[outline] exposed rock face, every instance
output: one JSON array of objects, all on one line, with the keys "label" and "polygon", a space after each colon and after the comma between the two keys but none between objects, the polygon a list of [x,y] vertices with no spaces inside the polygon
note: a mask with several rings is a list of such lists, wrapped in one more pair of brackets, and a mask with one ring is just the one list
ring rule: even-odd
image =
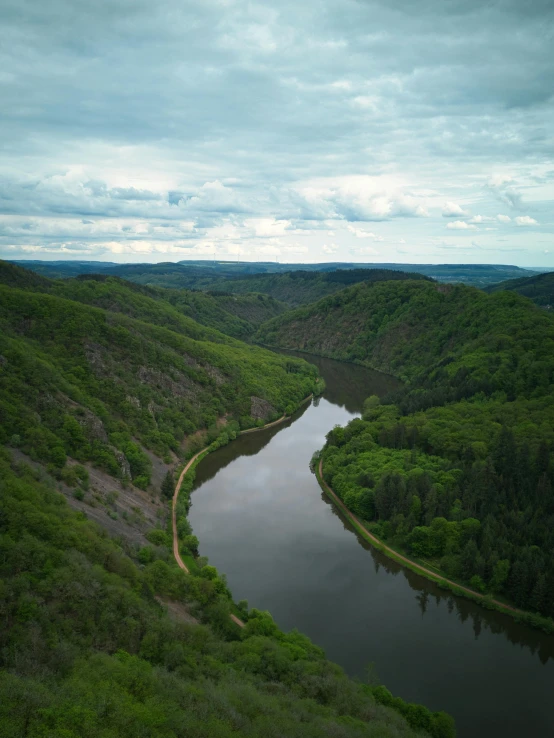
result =
[{"label": "exposed rock face", "polygon": [[119,465],[121,470],[122,476],[130,478],[131,476],[131,472],[129,463],[124,453],[117,449],[113,448],[114,454]]},{"label": "exposed rock face", "polygon": [[87,435],[91,440],[96,440],[104,443],[108,443],[108,436],[102,421],[95,415],[87,409],[84,409],[84,414],[75,416],[77,421],[84,429]]},{"label": "exposed rock face", "polygon": [[250,414],[255,419],[267,420],[276,413],[276,409],[266,400],[255,396],[251,396],[251,409]]},{"label": "exposed rock face", "polygon": [[220,386],[220,385],[225,383],[226,381],[225,375],[217,368],[210,365],[205,365],[204,369],[209,376],[215,381],[216,385]]},{"label": "exposed rock face", "polygon": [[196,382],[182,373],[174,371],[172,376],[150,367],[140,366],[138,372],[138,376],[141,383],[151,385],[159,388],[173,395],[191,399],[202,389]]},{"label": "exposed rock face", "polygon": [[84,348],[86,357],[92,369],[96,373],[100,373],[106,370],[106,367],[103,355],[106,351],[104,347],[97,343],[93,342],[86,342]]}]

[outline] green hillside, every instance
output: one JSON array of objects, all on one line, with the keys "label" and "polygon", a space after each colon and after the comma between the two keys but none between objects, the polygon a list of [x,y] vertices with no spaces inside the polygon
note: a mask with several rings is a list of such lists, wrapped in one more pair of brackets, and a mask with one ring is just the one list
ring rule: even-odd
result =
[{"label": "green hillside", "polygon": [[128,467],[121,457],[126,456],[130,464],[130,476],[141,487],[149,484],[149,467],[136,441],[162,458],[178,451],[185,435],[214,425],[218,418],[236,419],[244,428],[255,424],[251,414],[252,397],[261,399],[267,409],[267,420],[280,416],[287,409],[294,407],[312,390],[316,370],[307,364],[251,347],[195,322],[168,305],[122,283],[72,281],[46,285],[50,293],[32,290],[0,285],[0,346],[2,382],[0,388],[0,442],[10,442],[32,456],[63,469],[67,454],[80,461],[92,461],[114,475],[123,474]]},{"label": "green hillside", "polygon": [[56,295],[149,321],[180,331],[184,327],[187,334],[198,329],[187,317],[195,322],[240,339],[247,339],[261,323],[285,311],[287,306],[264,295],[233,296],[228,293],[217,293],[209,294],[198,291],[181,289],[177,290],[150,287],[105,274],[81,274],[75,278],[54,280],[46,278],[7,262],[0,262],[0,283],[16,286]]},{"label": "green hillside", "polygon": [[479,590],[507,597],[519,607],[554,617],[554,324],[551,316],[514,293],[502,291],[489,295],[473,288],[408,281],[357,285],[309,306],[294,311],[263,325],[256,337],[265,344],[293,348],[360,363],[397,375],[406,381],[405,387],[381,406],[376,397],[368,402],[364,419],[352,421],[346,429],[331,430],[323,453],[325,478],[353,511],[374,524],[378,534],[413,555],[432,562],[439,572]]},{"label": "green hillside", "polygon": [[460,283],[481,287],[506,280],[530,276],[545,270],[539,269],[535,271],[511,265],[493,264],[417,264],[337,262],[310,263],[248,262],[209,260],[192,260],[188,259],[177,263],[169,262],[154,264],[116,264],[112,262],[97,262],[70,260],[59,261],[30,260],[15,262],[44,276],[54,278],[67,278],[86,273],[101,273],[119,277],[140,283],[169,288],[209,289],[210,285],[221,280],[243,279],[249,275],[280,274],[300,271],[321,273],[341,271],[372,271],[376,270],[397,271],[426,276],[445,283]]},{"label": "green hillside", "polygon": [[532,300],[537,305],[550,309],[554,306],[554,272],[549,272],[535,276],[509,280],[493,285],[486,287],[485,291],[491,293],[498,291],[507,290],[513,291]]},{"label": "green hillside", "polygon": [[[2,628],[0,632],[0,721],[2,736],[13,738],[48,736],[54,738],[231,738],[276,735],[313,738],[321,736],[404,738],[423,736],[446,738],[455,735],[450,717],[393,698],[384,687],[369,687],[349,680],[339,667],[325,660],[322,651],[297,632],[280,633],[269,615],[255,610],[240,612],[247,625],[241,630],[228,618],[234,607],[224,580],[210,565],[186,574],[173,563],[164,530],[152,531],[151,545],[140,550],[138,564],[80,513],[71,511],[48,477],[40,479],[27,465],[10,463],[9,454],[0,448],[0,568]],[[170,618],[160,599],[171,602],[178,615]]]},{"label": "green hillside", "polygon": [[429,280],[421,274],[409,274],[398,271],[375,269],[370,270],[360,269],[351,269],[326,272],[306,271],[295,271],[282,274],[254,274],[243,277],[217,281],[213,283],[211,289],[221,289],[236,294],[255,292],[264,293],[293,307],[314,302],[328,295],[333,294],[343,289],[347,286],[363,282],[371,283],[386,280],[404,280],[409,278],[416,280]]},{"label": "green hillside", "polygon": [[[251,427],[292,411],[316,386],[317,370],[305,362],[252,347],[193,321],[149,289],[110,278],[55,282],[0,264],[0,557],[0,733],[8,738],[230,738],[281,735],[314,738],[320,736],[404,738],[451,738],[455,733],[451,717],[393,697],[385,688],[353,682],[301,633],[281,633],[268,614],[233,602],[224,577],[192,553],[198,544],[180,507],[178,521],[181,553],[188,558],[189,574],[174,563],[167,498],[172,495],[173,474],[166,475],[161,490],[151,480],[154,465],[170,471],[206,439],[224,443],[241,427]],[[86,517],[95,517],[107,524],[120,524],[116,540]],[[124,522],[137,523],[142,542],[127,536]],[[134,522],[117,502],[120,495],[130,501]],[[240,629],[228,616],[239,615],[246,625]],[[151,521],[142,512],[149,506],[157,512]]]}]

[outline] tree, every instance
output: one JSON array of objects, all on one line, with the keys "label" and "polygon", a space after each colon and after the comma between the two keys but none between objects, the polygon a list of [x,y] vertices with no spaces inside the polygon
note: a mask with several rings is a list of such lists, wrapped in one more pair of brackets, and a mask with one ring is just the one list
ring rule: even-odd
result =
[{"label": "tree", "polygon": [[548,595],[548,590],[546,578],[545,574],[540,574],[533,589],[530,600],[531,607],[538,612],[541,613],[545,612]]},{"label": "tree", "polygon": [[498,593],[502,592],[505,583],[508,577],[510,569],[510,563],[507,559],[503,559],[496,562],[491,579],[489,583],[490,588],[493,592]]},{"label": "tree", "polygon": [[168,470],[163,480],[161,485],[160,492],[162,496],[168,499],[172,499],[174,492],[174,481],[172,471]]}]

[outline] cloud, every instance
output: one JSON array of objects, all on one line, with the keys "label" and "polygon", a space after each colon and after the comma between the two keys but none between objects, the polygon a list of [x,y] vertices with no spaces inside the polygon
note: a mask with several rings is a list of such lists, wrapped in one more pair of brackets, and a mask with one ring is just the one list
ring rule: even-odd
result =
[{"label": "cloud", "polygon": [[519,216],[515,218],[515,222],[517,226],[529,226],[538,225],[538,222],[536,220],[529,216]]},{"label": "cloud", "polygon": [[373,232],[369,232],[362,229],[357,228],[349,224],[346,229],[353,234],[358,238],[369,239],[376,241],[384,241],[383,237],[377,235]]},{"label": "cloud", "polygon": [[474,215],[476,216],[471,217],[467,222],[471,224],[482,224],[488,222],[494,221],[494,218],[486,216],[478,215]]},{"label": "cloud", "polygon": [[507,223],[511,222],[511,218],[509,216],[501,214],[498,214],[497,217],[498,222]]},{"label": "cloud", "polygon": [[475,230],[476,226],[467,222],[458,220],[459,221],[452,221],[447,224],[447,228],[453,230]]},{"label": "cloud", "polygon": [[330,244],[324,244],[322,248],[324,253],[329,254],[335,254],[338,250],[338,246],[334,243]]},{"label": "cloud", "polygon": [[378,256],[380,252],[370,246],[365,245],[367,246],[363,246],[352,248],[349,251],[351,255],[358,256]]},{"label": "cloud", "polygon": [[340,219],[352,222],[384,221],[396,218],[421,217],[428,217],[429,213],[424,206],[424,198],[405,192],[399,185],[384,177],[352,176],[354,177],[327,178],[307,183],[296,192],[296,200],[305,219]]},{"label": "cloud", "polygon": [[488,188],[496,198],[513,209],[520,209],[523,204],[523,200],[521,192],[516,187],[514,181],[510,175],[495,175],[488,180]]},{"label": "cloud", "polygon": [[[429,261],[428,243],[444,229],[442,217],[454,219],[453,232],[486,222],[503,205],[508,212],[532,214],[551,237],[553,94],[554,58],[546,29],[554,24],[554,4],[546,0],[530,3],[427,0],[415,8],[404,0],[370,0],[345,4],[339,0],[306,0],[302,4],[281,0],[278,9],[266,1],[225,0],[116,3],[100,0],[93,7],[68,0],[49,0],[48,4],[11,2],[3,17],[1,80],[3,111],[0,129],[3,151],[0,167],[0,254],[70,253],[71,244],[128,260],[138,253],[154,260],[176,253],[207,254],[216,249],[254,259],[260,248],[295,248],[299,258],[321,259],[321,244],[316,231],[332,232],[336,258],[349,259],[352,238],[373,242],[379,239],[349,231],[345,223],[368,235],[376,230],[363,224],[378,222],[379,237],[389,244],[407,240],[419,260]],[[512,230],[528,250],[529,265],[540,251],[534,229]]]},{"label": "cloud", "polygon": [[468,216],[469,212],[463,209],[457,204],[453,202],[448,202],[444,204],[442,211],[442,216],[447,217]]}]

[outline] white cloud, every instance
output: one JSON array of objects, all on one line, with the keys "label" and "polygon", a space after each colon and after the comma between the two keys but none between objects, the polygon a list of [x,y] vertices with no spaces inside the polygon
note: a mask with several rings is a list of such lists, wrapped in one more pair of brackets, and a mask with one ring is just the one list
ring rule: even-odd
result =
[{"label": "white cloud", "polygon": [[443,207],[442,212],[442,217],[452,217],[467,216],[471,213],[461,208],[461,206],[456,203],[452,202],[446,202]]},{"label": "white cloud", "polygon": [[330,243],[332,244],[324,244],[322,248],[323,248],[324,253],[329,254],[335,254],[338,250],[338,246],[334,243]]},{"label": "white cloud", "polygon": [[515,222],[517,226],[529,226],[538,225],[538,222],[536,220],[529,216],[519,216],[515,218]]},{"label": "white cloud", "polygon": [[498,222],[507,223],[511,222],[511,218],[509,216],[501,214],[498,214],[497,217]]},{"label": "white cloud", "polygon": [[380,255],[378,251],[370,246],[364,246],[350,249],[350,253],[355,256],[366,256],[370,255],[373,256]]},{"label": "white cloud", "polygon": [[287,230],[290,226],[290,221],[286,220],[277,220],[273,218],[256,218],[245,220],[244,225],[253,230],[256,237],[278,237],[286,234]]},{"label": "white cloud", "polygon": [[389,177],[373,177],[362,175],[315,179],[299,187],[294,194],[305,219],[340,219],[352,222],[382,221],[406,217],[430,217],[425,205],[425,198],[407,192],[401,183]]},{"label": "white cloud", "polygon": [[369,232],[362,229],[357,228],[349,224],[346,229],[353,234],[358,238],[364,238],[371,239],[375,241],[383,241],[384,239],[383,237],[378,235],[373,232]]},{"label": "white cloud", "polygon": [[490,217],[486,216],[478,215],[474,215],[468,222],[468,223],[475,224],[480,224],[493,221],[494,219]]},{"label": "white cloud", "polygon": [[468,222],[457,220],[459,221],[452,221],[447,224],[447,228],[453,230],[475,230],[476,226],[472,224],[466,223]]}]

